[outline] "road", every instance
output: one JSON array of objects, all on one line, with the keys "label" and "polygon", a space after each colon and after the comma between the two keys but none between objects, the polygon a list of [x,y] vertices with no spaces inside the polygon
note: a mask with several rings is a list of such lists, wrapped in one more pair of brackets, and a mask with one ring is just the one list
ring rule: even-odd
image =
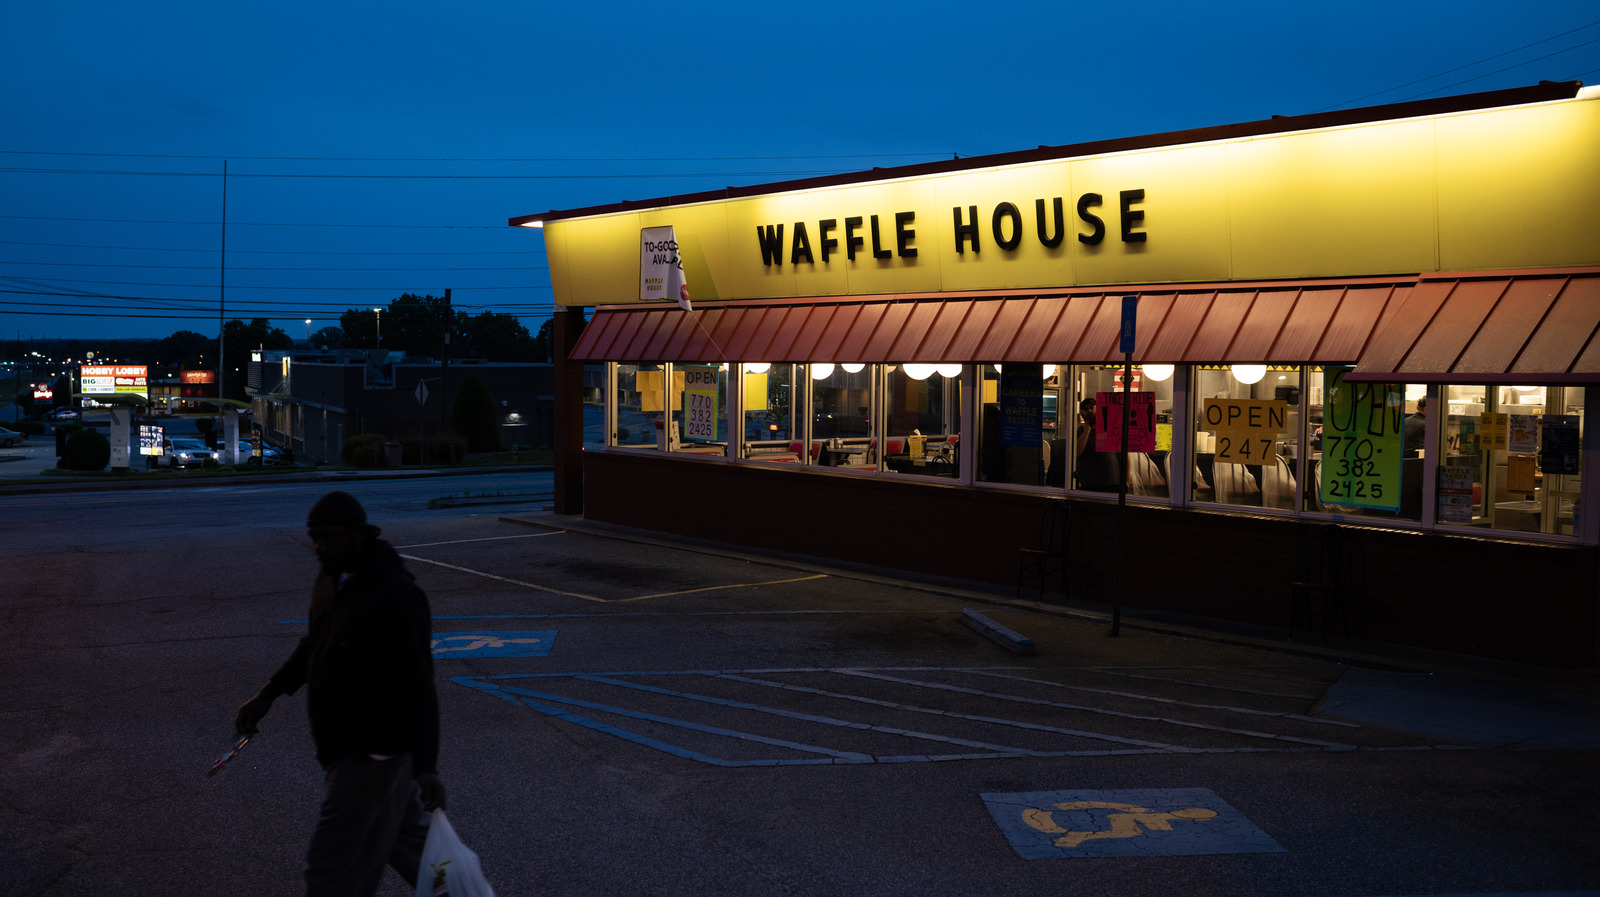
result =
[{"label": "road", "polygon": [[[233,710],[288,654],[302,630],[313,564],[301,526],[308,506],[334,484],[357,493],[431,598],[451,817],[503,897],[522,895],[1202,895],[1433,895],[1600,891],[1596,706],[1591,699],[1478,683],[1475,691],[1444,687],[1448,677],[1365,669],[1272,649],[1128,627],[1113,640],[1099,621],[973,600],[949,590],[636,538],[547,515],[540,500],[437,508],[439,497],[541,490],[546,473],[212,486],[1,497],[7,594],[0,636],[0,749],[9,760],[0,770],[0,890],[18,895],[297,894],[298,863],[321,790],[300,695],[280,701],[242,757],[215,779],[201,776],[228,743]],[[961,624],[968,606],[1032,638],[1040,653],[1017,657]],[[381,894],[408,893],[391,873]]]}]

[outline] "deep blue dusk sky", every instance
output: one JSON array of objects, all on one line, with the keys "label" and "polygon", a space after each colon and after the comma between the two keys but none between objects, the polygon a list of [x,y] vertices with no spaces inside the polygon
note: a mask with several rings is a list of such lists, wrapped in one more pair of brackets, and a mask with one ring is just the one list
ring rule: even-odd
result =
[{"label": "deep blue dusk sky", "polygon": [[[9,5],[0,49],[0,337],[161,337],[183,328],[215,335],[220,299],[229,318],[267,317],[295,337],[334,324],[345,309],[383,306],[402,292],[452,294],[457,308],[515,313],[534,332],[549,313],[551,296],[540,234],[504,224],[515,215],[853,170],[1237,122],[1563,80],[1600,80],[1600,9],[1590,0],[1554,0],[1513,11],[1503,1],[1183,4],[955,3],[817,5],[720,3],[336,2],[131,4],[93,1]],[[227,161],[225,258],[223,254],[223,160]]]}]

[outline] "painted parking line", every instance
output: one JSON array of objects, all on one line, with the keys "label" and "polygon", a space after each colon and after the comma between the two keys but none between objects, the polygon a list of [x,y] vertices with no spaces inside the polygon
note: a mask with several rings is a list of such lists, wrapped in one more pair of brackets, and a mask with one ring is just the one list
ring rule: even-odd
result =
[{"label": "painted parking line", "polygon": [[1023,859],[1084,858],[1203,855],[1286,852],[1272,838],[1207,788],[1175,789],[1086,790],[982,794],[982,800],[1010,844]]},{"label": "painted parking line", "polygon": [[432,643],[432,656],[441,659],[477,659],[495,657],[547,657],[557,634],[557,630],[516,630],[501,631],[434,633]]},{"label": "painted parking line", "polygon": [[766,581],[729,584],[611,599],[558,589],[431,559],[409,554],[401,554],[403,559],[539,591],[599,603],[623,603],[735,589],[787,584],[828,578],[828,574],[817,574]]},{"label": "painted parking line", "polygon": [[[1360,736],[1359,743],[1337,742],[1184,719],[1059,702],[928,680],[935,675],[976,683],[1010,680],[1015,667],[815,668],[529,673],[452,677],[449,681],[489,696],[679,757],[718,766],[761,766],[827,763],[892,763],[1014,758],[1054,758],[1116,755],[1458,749],[1451,745],[1429,745],[1341,724],[1341,731]],[[1313,721],[1287,716],[1283,722],[1308,728]],[[851,688],[851,681],[893,686],[893,693],[880,686]],[[864,706],[890,715],[860,715]],[[907,726],[906,719],[928,719],[926,725]],[[938,698],[942,695],[958,695],[959,705]],[[1202,703],[1211,712],[1231,709]]]}]

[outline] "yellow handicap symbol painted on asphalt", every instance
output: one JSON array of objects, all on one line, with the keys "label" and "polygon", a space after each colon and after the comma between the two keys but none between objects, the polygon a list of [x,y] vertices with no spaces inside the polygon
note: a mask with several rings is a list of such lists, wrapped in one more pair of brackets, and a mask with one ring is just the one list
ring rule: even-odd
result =
[{"label": "yellow handicap symbol painted on asphalt", "polygon": [[1188,808],[1165,812],[1154,812],[1133,804],[1099,801],[1078,801],[1057,803],[1054,808],[1063,811],[1101,809],[1116,810],[1107,816],[1109,829],[1088,831],[1067,831],[1056,824],[1050,810],[1032,808],[1022,811],[1023,821],[1029,826],[1043,833],[1062,835],[1053,842],[1058,847],[1075,847],[1086,841],[1110,838],[1135,838],[1147,831],[1172,831],[1171,820],[1201,821],[1215,819],[1219,814],[1215,811],[1202,808]]},{"label": "yellow handicap symbol painted on asphalt", "polygon": [[1133,857],[1283,852],[1284,848],[1208,788],[1072,790],[982,794],[983,802],[1013,848],[1023,859]]}]

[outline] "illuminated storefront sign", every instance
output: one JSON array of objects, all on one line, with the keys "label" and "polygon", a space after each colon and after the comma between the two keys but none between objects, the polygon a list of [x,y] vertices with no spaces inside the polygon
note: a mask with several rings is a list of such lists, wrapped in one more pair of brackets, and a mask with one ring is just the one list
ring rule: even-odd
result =
[{"label": "illuminated storefront sign", "polygon": [[88,396],[111,395],[127,395],[148,398],[148,367],[141,365],[83,365],[81,369],[81,392]]},{"label": "illuminated storefront sign", "polygon": [[787,298],[1185,282],[1202,283],[1594,264],[1594,233],[1600,230],[1600,181],[1593,176],[1592,148],[1600,143],[1600,95],[1585,91],[1573,99],[1028,161],[897,178],[856,181],[705,201],[646,203],[542,222],[557,304],[602,305],[637,295],[639,236],[642,228],[673,226],[688,285],[697,300]]}]

